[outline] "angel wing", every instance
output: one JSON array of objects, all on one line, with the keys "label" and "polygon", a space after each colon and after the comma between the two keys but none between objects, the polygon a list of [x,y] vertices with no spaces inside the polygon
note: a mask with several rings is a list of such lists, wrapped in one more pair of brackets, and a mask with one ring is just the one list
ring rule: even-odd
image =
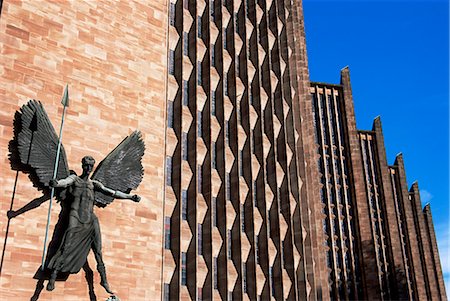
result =
[{"label": "angel wing", "polygon": [[[16,112],[14,123],[14,137],[9,146],[11,167],[15,170],[21,171],[29,174],[34,186],[41,190],[49,189],[48,184],[53,177],[54,167],[58,144],[58,138],[45,110],[40,102],[35,100],[30,100],[27,104],[23,105],[20,110]],[[66,155],[62,145],[58,166],[57,180],[69,176],[69,170]]]},{"label": "angel wing", "polygon": [[[100,182],[105,186],[111,189],[129,193],[131,190],[136,189],[141,182],[143,177],[143,173],[142,158],[144,154],[145,146],[140,131],[135,131],[123,140],[97,167],[91,178]],[[104,207],[111,203],[114,199],[112,196],[108,196],[99,192],[95,192],[96,205],[99,207]]]}]

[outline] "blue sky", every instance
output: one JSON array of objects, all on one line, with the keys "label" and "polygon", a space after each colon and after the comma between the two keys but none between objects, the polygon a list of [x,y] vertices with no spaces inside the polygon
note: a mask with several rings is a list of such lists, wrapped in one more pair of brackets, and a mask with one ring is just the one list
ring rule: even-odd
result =
[{"label": "blue sky", "polygon": [[423,204],[430,202],[440,251],[441,260],[446,280],[447,294],[450,294],[449,175],[449,9],[447,0],[401,0],[381,1],[303,0],[310,77],[312,81],[339,83],[339,70],[348,65],[350,69],[357,124],[359,129],[371,129],[373,119],[380,114],[382,122],[389,165],[394,162],[396,154],[403,153],[409,186],[417,179],[421,192]]}]

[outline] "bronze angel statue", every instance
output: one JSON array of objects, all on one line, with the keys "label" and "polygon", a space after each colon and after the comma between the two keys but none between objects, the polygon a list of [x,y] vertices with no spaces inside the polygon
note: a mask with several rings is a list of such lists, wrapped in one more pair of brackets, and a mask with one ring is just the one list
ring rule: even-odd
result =
[{"label": "bronze angel statue", "polygon": [[[88,252],[93,251],[97,264],[97,269],[100,275],[102,285],[108,293],[112,294],[107,279],[102,254],[101,232],[98,219],[94,212],[94,205],[104,208],[115,199],[129,199],[135,202],[140,202],[140,196],[130,194],[131,190],[136,189],[141,182],[143,177],[142,159],[145,148],[140,132],[136,131],[127,137],[99,163],[94,171],[95,159],[90,156],[83,157],[81,161],[82,167],[82,174],[78,176],[75,172],[69,169],[65,152],[62,146],[59,159],[56,179],[53,178],[58,142],[58,137],[41,103],[35,100],[31,100],[16,113],[15,120],[15,133],[14,138],[10,144],[10,160],[14,169],[28,173],[34,185],[48,196],[51,189],[55,188],[55,195],[62,208],[59,221],[56,226],[43,267],[36,273],[35,278],[48,280],[47,290],[54,290],[56,280],[66,280],[69,274],[78,273],[82,267],[87,273],[90,269],[87,262]],[[10,211],[7,216],[13,215]]]}]

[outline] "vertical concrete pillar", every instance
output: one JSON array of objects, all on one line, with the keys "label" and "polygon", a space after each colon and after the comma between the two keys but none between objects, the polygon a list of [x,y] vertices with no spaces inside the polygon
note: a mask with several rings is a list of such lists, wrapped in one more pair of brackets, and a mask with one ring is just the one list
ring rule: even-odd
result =
[{"label": "vertical concrete pillar", "polygon": [[306,294],[306,299],[316,300],[317,299],[328,300],[329,296],[328,279],[328,275],[321,275],[321,271],[326,270],[323,254],[319,248],[319,241],[322,242],[321,232],[316,229],[316,217],[318,193],[318,172],[315,160],[314,136],[313,113],[309,90],[310,84],[306,48],[305,29],[303,15],[302,0],[291,1],[292,33],[287,45],[293,50],[294,59],[291,64],[291,79],[294,84],[293,90],[294,94],[292,102],[293,106],[298,164],[298,173],[300,180],[300,214],[303,236],[303,249],[305,253],[305,258],[301,260],[300,265],[303,265],[304,273],[299,268],[297,277],[298,281],[299,298],[301,299],[302,294]]},{"label": "vertical concrete pillar", "polygon": [[403,206],[406,219],[405,220],[407,230],[407,234],[410,248],[409,252],[411,255],[411,267],[414,276],[415,290],[415,299],[420,300],[427,300],[423,270],[422,269],[422,262],[419,251],[419,245],[418,240],[419,234],[416,230],[413,210],[415,210],[409,197],[407,186],[406,176],[402,154],[398,154],[396,158],[395,164],[398,168],[401,190],[399,193],[401,196],[401,202],[403,202]]},{"label": "vertical concrete pillar", "polygon": [[387,163],[386,153],[380,116],[374,119],[373,130],[376,135],[377,154],[380,167],[379,176],[384,198],[382,200],[384,203],[386,221],[387,225],[386,226],[388,238],[389,252],[390,257],[391,273],[393,273],[390,284],[393,298],[402,300],[407,299],[409,295],[407,286],[405,269],[403,259],[401,242],[398,217],[396,213],[396,207],[394,201],[392,185],[390,177],[390,170]]},{"label": "vertical concrete pillar", "polygon": [[357,221],[359,233],[357,233],[360,244],[360,250],[362,254],[360,266],[362,271],[364,298],[372,300],[380,299],[381,293],[378,283],[376,258],[371,229],[370,215],[366,196],[362,158],[356,123],[350,78],[350,72],[348,67],[344,67],[341,71],[341,82],[344,91],[345,121],[348,132],[347,136],[349,148],[349,153],[352,169],[352,173],[351,181],[354,187],[354,194],[353,198],[356,202]]},{"label": "vertical concrete pillar", "polygon": [[439,291],[435,289],[437,286],[432,255],[432,249],[427,236],[427,227],[424,215],[422,209],[418,183],[414,182],[410,189],[410,195],[416,224],[416,228],[419,235],[418,239],[419,245],[419,249],[421,257],[423,268],[424,278],[427,295],[429,300],[439,300]]},{"label": "vertical concrete pillar", "polygon": [[440,300],[447,300],[446,292],[440,260],[438,248],[433,223],[431,211],[429,203],[424,208],[423,212],[425,219],[427,227],[427,233],[428,239],[427,241],[432,251],[433,267],[434,267],[435,275],[437,279],[437,286],[433,289],[437,290],[440,295]]}]

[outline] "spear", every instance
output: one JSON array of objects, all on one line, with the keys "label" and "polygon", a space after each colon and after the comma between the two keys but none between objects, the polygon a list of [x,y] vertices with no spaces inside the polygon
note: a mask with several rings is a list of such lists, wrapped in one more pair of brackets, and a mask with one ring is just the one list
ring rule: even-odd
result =
[{"label": "spear", "polygon": [[[61,147],[63,129],[64,125],[64,121],[66,109],[69,105],[68,87],[67,83],[63,95],[61,102],[63,106],[63,110],[61,123],[57,150],[55,163],[53,176],[53,180],[56,180],[58,170]],[[43,251],[41,269],[44,270],[45,258],[47,250],[47,244],[48,234],[50,222],[52,203],[54,196],[55,189],[56,188],[52,187],[51,192],[48,212],[46,228],[45,236],[44,241],[44,247]]]}]

